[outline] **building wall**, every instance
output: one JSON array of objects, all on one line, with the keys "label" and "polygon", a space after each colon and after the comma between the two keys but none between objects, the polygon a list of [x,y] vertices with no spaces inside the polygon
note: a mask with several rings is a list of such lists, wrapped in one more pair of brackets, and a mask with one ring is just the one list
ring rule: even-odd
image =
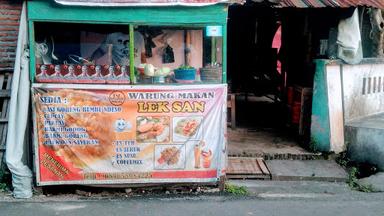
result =
[{"label": "building wall", "polygon": [[22,0],[0,0],[0,72],[7,71],[13,71],[17,41],[19,22],[21,12],[22,4]]},{"label": "building wall", "polygon": [[372,115],[384,112],[384,62],[377,62],[375,63],[370,63],[355,65],[342,65],[344,110],[344,116],[346,123],[353,120]]}]

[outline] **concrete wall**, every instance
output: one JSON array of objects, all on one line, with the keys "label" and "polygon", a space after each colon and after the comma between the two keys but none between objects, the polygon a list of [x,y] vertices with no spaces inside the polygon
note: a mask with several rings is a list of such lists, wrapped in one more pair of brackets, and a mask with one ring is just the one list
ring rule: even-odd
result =
[{"label": "concrete wall", "polygon": [[17,41],[19,22],[21,11],[22,5],[22,1],[18,0],[0,0],[0,71],[13,71]]},{"label": "concrete wall", "polygon": [[367,64],[351,65],[341,65],[342,74],[342,78],[344,109],[344,117],[346,122],[363,117],[384,112],[384,63],[377,63],[373,64],[365,63]]},{"label": "concrete wall", "polygon": [[364,59],[360,64],[354,65],[348,65],[344,64],[340,61],[320,60],[316,62],[317,66],[314,83],[314,89],[312,115],[311,136],[311,140],[313,141],[314,149],[322,151],[331,151],[337,153],[346,150],[346,145],[344,131],[345,126],[350,122],[369,116],[384,112],[384,61],[375,59]]},{"label": "concrete wall", "polygon": [[340,65],[326,60],[316,60],[316,71],[314,81],[311,128],[311,144],[313,149],[319,151],[326,151],[338,153],[345,150],[344,137],[344,125],[343,110],[342,87],[341,74]]}]

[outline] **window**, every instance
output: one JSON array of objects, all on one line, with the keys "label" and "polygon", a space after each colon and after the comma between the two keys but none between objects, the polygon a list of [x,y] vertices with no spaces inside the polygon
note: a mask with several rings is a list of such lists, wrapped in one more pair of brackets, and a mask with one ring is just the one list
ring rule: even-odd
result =
[{"label": "window", "polygon": [[[64,83],[78,83],[127,84],[131,83],[146,84],[164,84],[179,83],[184,84],[207,83],[220,83],[222,79],[222,31],[221,26],[191,27],[179,27],[135,26],[133,33],[134,42],[130,44],[129,25],[85,24],[68,23],[38,22],[35,25],[35,43],[33,49],[36,67],[35,77],[38,82]],[[130,59],[134,60],[133,67],[135,69],[131,72]]]}]

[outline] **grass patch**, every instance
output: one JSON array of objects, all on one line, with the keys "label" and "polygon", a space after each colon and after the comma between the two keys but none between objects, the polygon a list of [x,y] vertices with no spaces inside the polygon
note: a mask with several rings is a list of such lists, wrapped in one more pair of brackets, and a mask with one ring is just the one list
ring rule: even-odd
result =
[{"label": "grass patch", "polygon": [[249,193],[246,188],[247,187],[242,186],[238,186],[227,183],[225,185],[225,192],[228,193],[239,196],[244,196],[249,194]]}]

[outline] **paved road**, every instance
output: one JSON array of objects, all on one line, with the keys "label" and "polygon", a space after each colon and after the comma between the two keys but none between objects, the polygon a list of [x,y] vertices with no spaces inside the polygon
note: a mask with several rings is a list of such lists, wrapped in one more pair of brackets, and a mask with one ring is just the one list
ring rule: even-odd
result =
[{"label": "paved road", "polygon": [[353,216],[368,216],[372,215],[379,216],[384,216],[384,198],[377,194],[372,195],[374,196],[369,195],[365,198],[337,200],[333,198],[321,197],[265,198],[236,198],[224,196],[192,197],[149,198],[129,199],[124,200],[70,201],[28,202],[6,202],[0,203],[0,215],[5,216],[21,216],[25,215],[32,216],[60,215],[81,216],[91,216],[102,215],[113,216],[134,215],[145,216],[149,215],[164,216],[175,215],[180,216],[197,215],[202,216],[209,215],[218,215],[222,216],[231,215],[240,215],[297,216],[301,215],[316,216],[344,215]]},{"label": "paved road", "polygon": [[246,186],[250,194],[246,196],[238,197],[214,193],[195,195],[180,195],[166,194],[154,195],[112,196],[103,196],[96,193],[89,197],[83,195],[69,194],[45,196],[37,195],[28,200],[15,200],[8,194],[0,195],[0,216],[47,216],[51,215],[86,216],[96,216],[100,215],[113,216],[123,216],[127,215],[144,216],[154,215],[159,216],[168,216],[172,215],[181,216],[197,215],[202,216],[226,215],[245,216],[253,215],[280,216],[356,216],[384,216],[384,193],[364,193],[350,190],[346,183],[341,183],[293,181],[230,181],[231,184]]}]

